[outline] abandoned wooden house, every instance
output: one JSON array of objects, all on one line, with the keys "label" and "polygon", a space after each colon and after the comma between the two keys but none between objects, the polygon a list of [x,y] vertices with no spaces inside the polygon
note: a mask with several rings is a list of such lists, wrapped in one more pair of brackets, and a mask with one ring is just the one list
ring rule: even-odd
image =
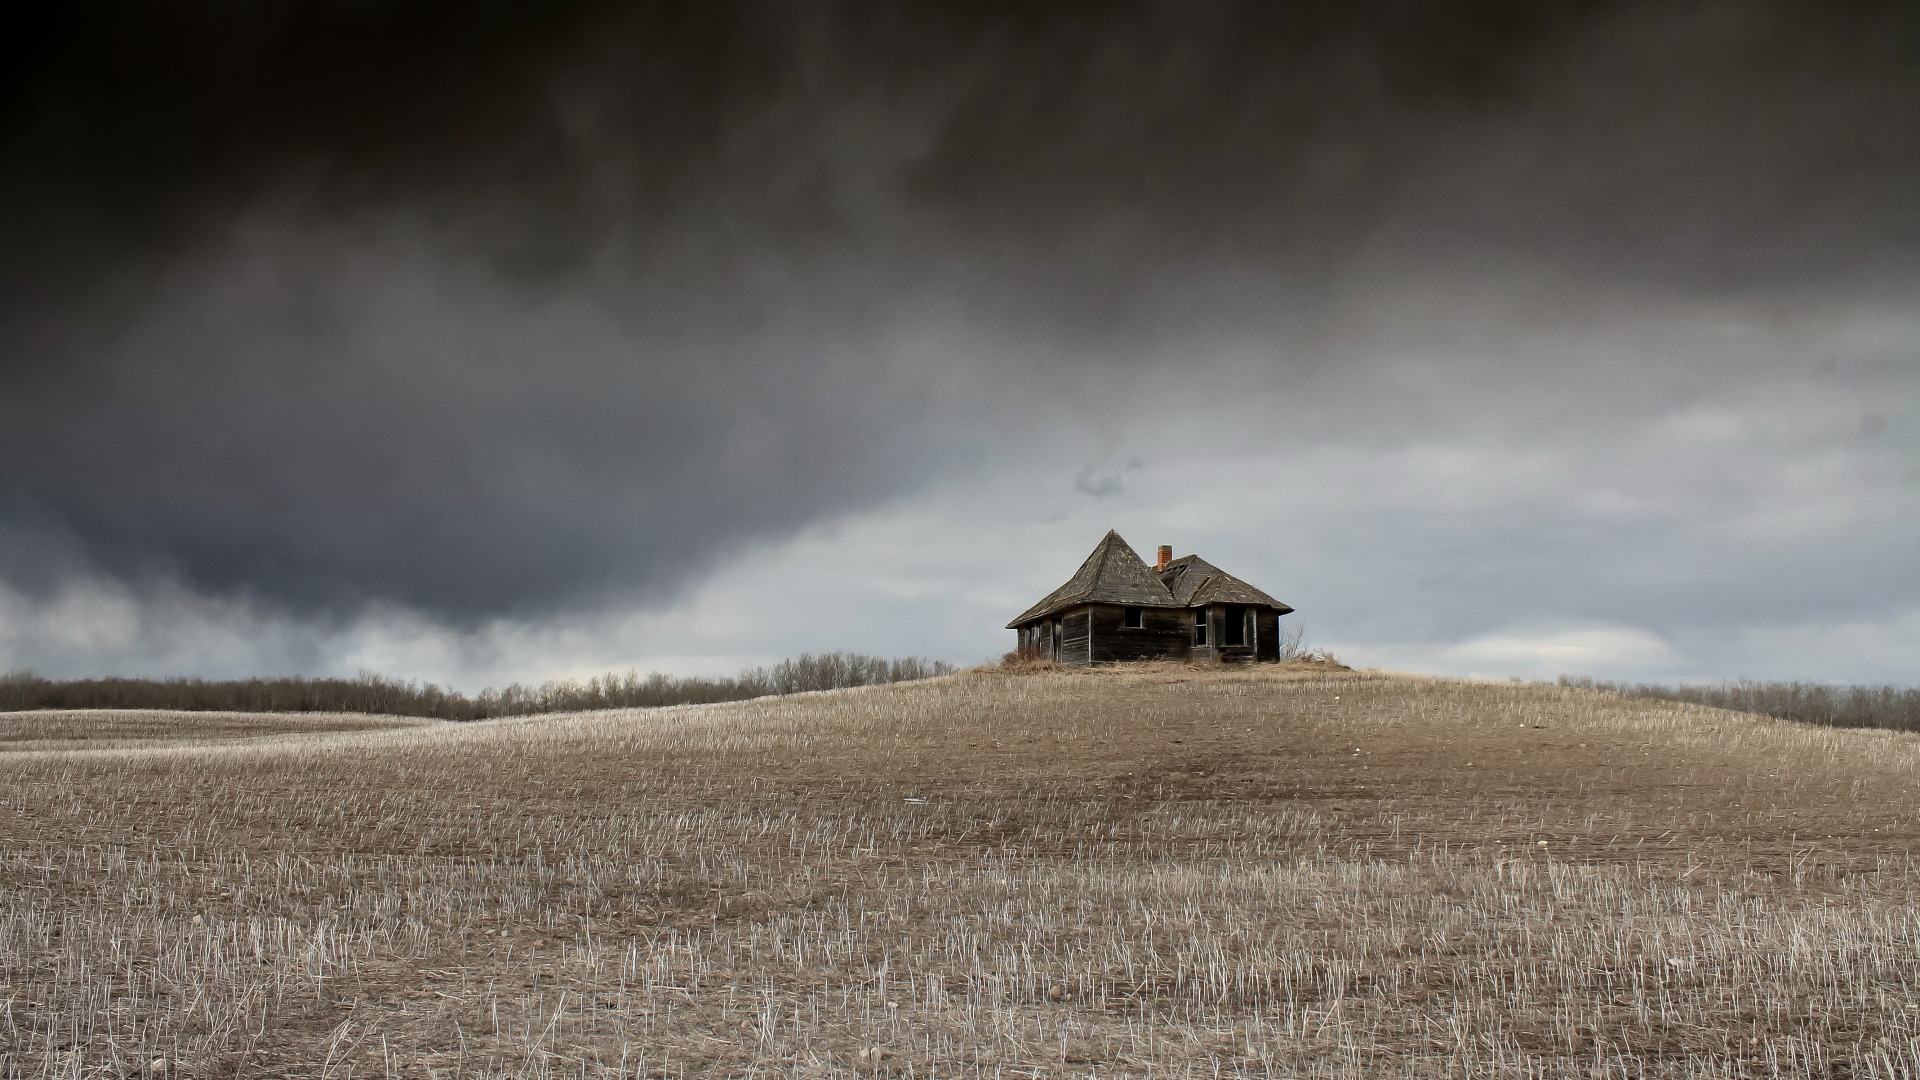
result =
[{"label": "abandoned wooden house", "polygon": [[1079,665],[1157,658],[1240,661],[1279,660],[1280,618],[1294,609],[1194,555],[1173,560],[1170,546],[1160,545],[1156,565],[1150,567],[1115,531],[1109,531],[1070,580],[1007,625],[1017,631],[1020,649]]}]

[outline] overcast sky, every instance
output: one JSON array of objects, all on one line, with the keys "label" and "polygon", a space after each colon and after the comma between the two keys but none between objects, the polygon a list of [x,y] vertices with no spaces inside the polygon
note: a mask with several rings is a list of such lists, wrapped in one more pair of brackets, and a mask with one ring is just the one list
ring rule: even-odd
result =
[{"label": "overcast sky", "polygon": [[1294,605],[1309,640],[1358,665],[1501,677],[1790,678],[1920,683],[1920,10],[1907,3],[1127,3],[997,4],[223,3],[23,5],[0,38],[0,667],[60,676],[391,673],[468,688],[627,668],[707,673],[832,648],[975,662],[1011,647],[1006,620],[1067,578],[1105,531],[1198,554]]}]

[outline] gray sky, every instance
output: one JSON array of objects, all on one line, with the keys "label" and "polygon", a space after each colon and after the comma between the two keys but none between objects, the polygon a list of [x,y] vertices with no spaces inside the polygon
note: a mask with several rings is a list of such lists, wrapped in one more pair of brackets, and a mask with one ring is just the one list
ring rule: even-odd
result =
[{"label": "gray sky", "polygon": [[388,672],[468,687],[632,667],[709,672],[829,648],[974,661],[1009,647],[1004,620],[1065,579],[1105,530],[1203,555],[1294,605],[1310,639],[1357,663],[1480,675],[1920,680],[1920,16],[1907,4],[1145,4],[339,5],[68,5],[9,17],[0,151],[0,665],[56,675]]}]

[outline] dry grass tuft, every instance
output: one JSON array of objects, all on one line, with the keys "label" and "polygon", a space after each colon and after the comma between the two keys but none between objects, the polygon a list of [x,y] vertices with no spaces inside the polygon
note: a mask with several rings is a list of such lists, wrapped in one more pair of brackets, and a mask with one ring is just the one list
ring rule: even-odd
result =
[{"label": "dry grass tuft", "polygon": [[[1148,663],[1084,674],[1016,664],[918,683],[719,705],[543,718],[290,732],[279,718],[229,718],[170,742],[161,717],[73,716],[0,762],[0,1075],[216,1077],[1009,1076],[1911,1076],[1920,1046],[1920,925],[1912,861],[1920,742],[1906,734],[1804,728],[1747,715],[1560,687],[1456,682],[1296,665],[1222,668]],[[75,751],[88,731],[139,745]]]},{"label": "dry grass tuft", "polygon": [[1352,668],[1342,663],[1328,650],[1305,652],[1282,661],[1281,668],[1292,671],[1310,671],[1328,674],[1353,671]]},{"label": "dry grass tuft", "polygon": [[999,672],[1013,674],[1070,673],[1082,669],[1056,662],[1045,650],[1022,648],[1004,654],[997,665]]}]

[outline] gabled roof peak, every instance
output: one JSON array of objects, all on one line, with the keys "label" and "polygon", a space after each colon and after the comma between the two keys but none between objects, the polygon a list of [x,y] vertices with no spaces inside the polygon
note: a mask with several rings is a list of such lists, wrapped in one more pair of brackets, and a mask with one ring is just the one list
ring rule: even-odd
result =
[{"label": "gabled roof peak", "polygon": [[1115,530],[1109,530],[1072,577],[1059,588],[1007,625],[1012,628],[1070,605],[1085,603],[1109,603],[1130,606],[1179,607],[1168,587]]},{"label": "gabled roof peak", "polygon": [[1195,555],[1184,556],[1157,570],[1142,559],[1115,530],[1109,530],[1076,572],[1065,584],[1007,624],[1011,629],[1071,606],[1087,603],[1099,603],[1147,607],[1193,607],[1216,603],[1244,603],[1271,606],[1283,614],[1294,610],[1260,590],[1228,574]]},{"label": "gabled roof peak", "polygon": [[1253,586],[1227,573],[1196,555],[1190,555],[1171,563],[1159,574],[1181,606],[1194,607],[1217,603],[1244,603],[1270,606],[1285,614],[1294,609]]}]

